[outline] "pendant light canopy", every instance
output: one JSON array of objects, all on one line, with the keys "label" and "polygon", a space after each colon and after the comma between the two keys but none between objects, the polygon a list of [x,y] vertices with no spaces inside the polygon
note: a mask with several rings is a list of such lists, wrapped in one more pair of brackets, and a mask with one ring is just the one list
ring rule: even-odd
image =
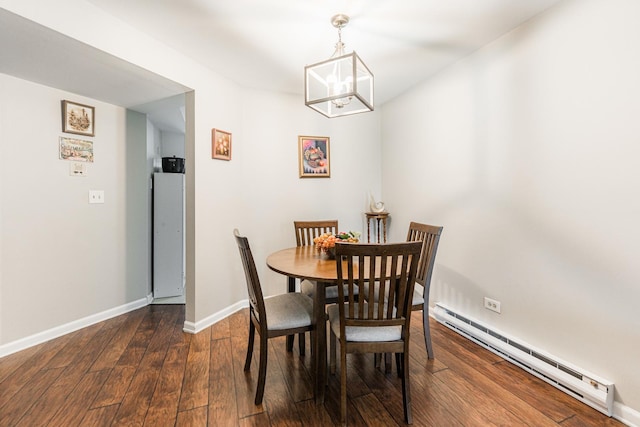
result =
[{"label": "pendant light canopy", "polygon": [[373,75],[355,52],[344,54],[344,44],[341,39],[341,31],[349,21],[349,16],[338,14],[331,19],[332,25],[338,29],[338,38],[333,55],[327,60],[305,67],[305,104],[311,108],[330,118],[365,112],[373,111]]}]

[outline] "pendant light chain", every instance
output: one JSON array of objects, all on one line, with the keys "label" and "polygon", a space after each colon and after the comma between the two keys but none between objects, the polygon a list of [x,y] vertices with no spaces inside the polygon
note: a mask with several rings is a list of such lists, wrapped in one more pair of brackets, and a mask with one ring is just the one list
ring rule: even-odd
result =
[{"label": "pendant light chain", "polygon": [[341,24],[335,26],[338,30],[338,41],[335,46],[335,50],[333,55],[331,56],[334,57],[338,57],[344,55],[344,48],[345,46],[341,38],[341,31],[344,25],[344,24],[340,23]]}]

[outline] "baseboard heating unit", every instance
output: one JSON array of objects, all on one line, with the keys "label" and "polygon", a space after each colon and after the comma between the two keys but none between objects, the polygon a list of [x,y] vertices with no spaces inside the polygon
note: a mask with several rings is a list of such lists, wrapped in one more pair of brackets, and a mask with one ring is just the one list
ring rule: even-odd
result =
[{"label": "baseboard heating unit", "polygon": [[456,312],[440,303],[436,303],[434,313],[436,320],[440,323],[509,361],[535,376],[588,405],[609,416],[613,416],[614,384],[610,382],[555,358],[522,342],[511,338],[478,322]]}]

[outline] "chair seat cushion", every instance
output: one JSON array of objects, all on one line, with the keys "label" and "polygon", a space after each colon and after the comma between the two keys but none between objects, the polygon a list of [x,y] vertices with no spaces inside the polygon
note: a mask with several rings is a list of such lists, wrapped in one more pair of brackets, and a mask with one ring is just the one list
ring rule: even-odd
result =
[{"label": "chair seat cushion", "polygon": [[[305,279],[301,281],[300,289],[301,293],[313,298],[315,294],[315,282]],[[338,299],[338,290],[337,285],[331,285],[325,287],[325,299]],[[347,292],[347,285],[344,285],[345,295]],[[356,286],[355,291],[356,295],[358,290]]]},{"label": "chair seat cushion", "polygon": [[[402,338],[402,326],[375,326],[370,327],[364,326],[347,326],[345,329],[346,340],[354,342],[371,342],[396,341]],[[340,313],[338,304],[332,304],[327,309],[331,330],[340,339]],[[349,304],[344,304],[345,310],[347,313],[349,309]],[[368,304],[365,302],[363,306],[365,310],[368,310]],[[377,311],[377,304],[374,304],[374,312]],[[358,304],[354,307],[356,312],[358,311]]]},{"label": "chair seat cushion", "polygon": [[425,301],[423,296],[424,290],[423,286],[417,283],[415,283],[413,298],[412,303],[413,306],[417,305],[424,304],[424,300]]},{"label": "chair seat cushion", "polygon": [[287,293],[269,297],[264,299],[265,308],[267,317],[267,326],[269,330],[281,330],[308,326],[312,324],[313,310],[313,300],[307,296],[300,293]]},{"label": "chair seat cushion", "polygon": [[[423,286],[418,283],[415,283],[413,298],[412,302],[412,306],[424,304],[424,299],[423,294],[424,290]],[[380,284],[376,283],[374,293],[374,302],[378,302],[379,296],[379,285]],[[365,282],[364,287],[364,295],[368,295],[369,291],[369,284]],[[388,287],[386,293],[388,296]]]}]

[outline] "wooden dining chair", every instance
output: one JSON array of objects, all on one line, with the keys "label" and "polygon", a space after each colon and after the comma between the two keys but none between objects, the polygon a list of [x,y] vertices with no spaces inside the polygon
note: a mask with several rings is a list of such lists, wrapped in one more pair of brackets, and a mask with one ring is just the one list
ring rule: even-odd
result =
[{"label": "wooden dining chair", "polygon": [[[438,246],[443,227],[439,226],[429,225],[415,222],[411,222],[409,226],[406,242],[417,241],[422,242],[422,249],[416,279],[416,283],[412,303],[412,311],[422,310],[424,338],[428,359],[434,359],[434,352],[431,338],[429,320],[429,304],[430,284]],[[390,371],[390,355],[386,356],[386,370]],[[374,294],[374,301],[377,302],[379,293],[377,290]],[[365,284],[365,292],[368,292],[368,284]],[[377,359],[375,364],[378,365]]]},{"label": "wooden dining chair", "polygon": [[[330,325],[330,372],[335,374],[336,366],[336,341],[340,342],[340,374],[341,388],[340,403],[342,424],[346,423],[347,385],[347,369],[346,354],[351,353],[395,353],[398,373],[402,380],[403,401],[405,421],[408,425],[412,423],[409,375],[409,355],[411,304],[422,245],[420,241],[388,244],[336,244],[336,259],[345,261],[336,263],[338,282],[338,303],[327,307]],[[369,295],[357,299],[353,292],[356,287],[362,289],[365,281],[376,280],[380,283],[379,291],[389,296],[383,304],[374,302],[375,287],[369,287]]]},{"label": "wooden dining chair", "polygon": [[410,222],[409,228],[406,241],[418,241],[422,242],[422,246],[415,287],[412,304],[412,311],[422,310],[425,345],[427,353],[428,359],[434,359],[434,352],[431,338],[429,322],[429,304],[430,284],[440,238],[443,228],[442,226],[429,225],[415,222]]},{"label": "wooden dining chair", "polygon": [[248,239],[240,235],[239,231],[235,229],[234,234],[240,253],[245,274],[249,299],[250,315],[248,344],[244,371],[250,371],[254,344],[255,331],[257,330],[260,338],[260,347],[258,381],[254,403],[259,406],[263,399],[266,377],[268,346],[268,339],[288,335],[312,331],[313,301],[306,295],[296,292],[282,294],[266,298],[263,295],[258,274],[249,244]]},{"label": "wooden dining chair", "polygon": [[296,246],[310,246],[314,245],[314,238],[315,238],[325,233],[337,234],[338,230],[338,220],[322,220],[320,221],[294,221],[294,226],[296,238]]},{"label": "wooden dining chair", "polygon": [[[296,234],[296,240],[297,246],[309,246],[314,245],[314,238],[326,233],[338,234],[338,220],[326,220],[324,221],[294,221],[294,226]],[[301,281],[300,290],[303,294],[313,298],[315,291],[315,283],[306,279]],[[326,286],[326,298],[327,304],[335,303],[338,295],[337,286]]]}]

